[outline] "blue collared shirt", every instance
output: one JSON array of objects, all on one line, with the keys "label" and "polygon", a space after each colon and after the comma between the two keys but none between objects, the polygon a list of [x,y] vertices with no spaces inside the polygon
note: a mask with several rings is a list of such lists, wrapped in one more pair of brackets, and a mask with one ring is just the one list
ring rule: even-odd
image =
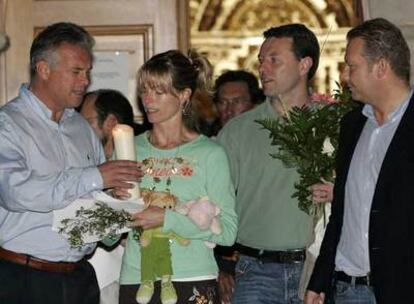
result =
[{"label": "blue collared shirt", "polygon": [[52,229],[53,210],[64,208],[77,198],[89,195],[91,191],[102,189],[103,185],[102,177],[97,167],[105,159],[102,145],[87,122],[77,113],[72,109],[65,110],[59,123],[54,122],[51,118],[52,113],[24,84],[20,90],[18,97],[7,104],[0,109],[0,246],[6,249],[31,255],[43,259],[54,261],[76,261],[92,251],[95,245],[89,244],[80,249],[71,249],[67,241],[60,235]]},{"label": "blue collared shirt", "polygon": [[396,130],[407,107],[410,99],[413,92],[411,91],[408,98],[397,108],[389,115],[387,121],[380,126],[375,118],[373,108],[369,105],[365,105],[362,113],[368,118],[363,129],[356,147],[352,158],[345,188],[344,215],[344,219],[340,241],[338,245],[336,257],[336,269],[343,271],[351,276],[365,276],[370,272],[369,249],[368,245],[369,241],[369,220],[371,207],[377,181],[384,157]]}]

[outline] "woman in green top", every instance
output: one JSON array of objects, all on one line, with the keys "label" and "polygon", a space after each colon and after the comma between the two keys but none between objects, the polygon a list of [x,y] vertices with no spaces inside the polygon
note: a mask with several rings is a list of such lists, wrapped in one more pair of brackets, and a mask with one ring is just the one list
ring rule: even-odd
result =
[{"label": "woman in green top", "polygon": [[[186,56],[178,51],[170,51],[154,56],[141,67],[138,74],[138,92],[149,120],[153,125],[153,130],[136,137],[137,159],[142,162],[143,178],[140,187],[160,191],[166,191],[176,196],[181,203],[207,196],[213,202],[220,208],[219,220],[221,225],[221,235],[214,234],[209,230],[200,230],[188,217],[169,209],[150,207],[134,215],[135,224],[145,229],[160,227],[164,233],[172,232],[191,241],[188,246],[183,246],[174,239],[170,239],[170,246],[172,265],[172,282],[177,293],[178,303],[219,303],[216,280],[218,272],[213,250],[205,245],[205,240],[227,246],[234,243],[237,230],[237,218],[234,208],[234,189],[231,179],[226,155],[222,147],[215,142],[197,132],[192,104],[192,98],[196,90],[206,90],[211,77],[211,66],[206,59],[193,52]],[[150,290],[155,289],[152,298],[147,300],[139,297],[141,303],[160,303],[160,285],[171,283],[164,280],[158,281],[154,284],[145,280],[141,282],[141,263],[140,246],[130,233],[126,246],[121,273],[120,304],[135,304],[137,291],[141,284]],[[175,303],[168,301],[162,301],[166,303]]]}]

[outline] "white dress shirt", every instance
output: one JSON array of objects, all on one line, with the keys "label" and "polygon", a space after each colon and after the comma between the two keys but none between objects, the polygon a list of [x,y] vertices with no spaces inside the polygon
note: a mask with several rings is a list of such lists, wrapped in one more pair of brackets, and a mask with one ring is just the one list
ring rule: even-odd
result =
[{"label": "white dress shirt", "polygon": [[371,206],[379,173],[386,153],[394,134],[407,107],[412,94],[412,91],[403,103],[389,115],[387,121],[380,126],[375,118],[373,108],[369,105],[365,105],[362,113],[368,118],[363,129],[355,149],[350,166],[345,189],[344,212],[344,217],[341,235],[337,250],[336,259],[336,270],[343,271],[351,276],[365,276],[370,272],[369,249],[369,221]]},{"label": "white dress shirt", "polygon": [[6,249],[30,255],[51,261],[76,261],[93,250],[96,244],[89,244],[79,249],[70,248],[69,243],[60,235],[51,229],[54,210],[63,208],[76,199],[88,195],[91,191],[103,189],[103,181],[97,165],[105,161],[102,145],[87,122],[77,113],[72,109],[66,109],[59,123],[54,122],[51,118],[51,111],[23,84],[17,98],[8,103],[0,109],[0,246]]}]

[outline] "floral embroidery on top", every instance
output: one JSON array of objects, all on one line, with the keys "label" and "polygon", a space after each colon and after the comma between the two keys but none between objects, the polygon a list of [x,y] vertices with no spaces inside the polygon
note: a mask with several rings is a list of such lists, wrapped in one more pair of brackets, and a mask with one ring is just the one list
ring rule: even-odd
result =
[{"label": "floral embroidery on top", "polygon": [[183,176],[192,176],[193,174],[193,169],[190,167],[182,167],[182,170],[181,171]]},{"label": "floral embroidery on top", "polygon": [[166,190],[169,191],[169,187],[171,184],[171,176],[189,177],[193,176],[194,172],[193,165],[187,160],[181,157],[170,157],[162,158],[150,157],[142,160],[143,166],[143,170],[145,174],[152,177],[155,184],[157,184],[161,182],[163,178],[165,178]]},{"label": "floral embroidery on top", "polygon": [[205,295],[201,294],[194,285],[193,290],[193,294],[188,300],[189,302],[193,302],[196,304],[211,304],[215,301],[213,301],[215,293],[213,289],[209,288],[207,288],[206,293]]}]

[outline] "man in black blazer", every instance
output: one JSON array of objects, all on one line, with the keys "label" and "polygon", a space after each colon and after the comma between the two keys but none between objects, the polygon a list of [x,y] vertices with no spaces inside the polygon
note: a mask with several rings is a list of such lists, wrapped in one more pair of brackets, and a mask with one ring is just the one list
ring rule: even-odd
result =
[{"label": "man in black blazer", "polygon": [[343,74],[344,79],[350,88],[353,99],[361,101],[364,106],[346,115],[342,121],[337,163],[337,175],[332,206],[332,213],[321,248],[308,288],[305,299],[305,304],[338,303],[364,303],[395,304],[414,303],[414,290],[411,290],[414,279],[414,98],[409,84],[410,72],[410,51],[399,29],[387,20],[379,18],[362,23],[347,34],[348,43],[345,58],[347,66]]}]

